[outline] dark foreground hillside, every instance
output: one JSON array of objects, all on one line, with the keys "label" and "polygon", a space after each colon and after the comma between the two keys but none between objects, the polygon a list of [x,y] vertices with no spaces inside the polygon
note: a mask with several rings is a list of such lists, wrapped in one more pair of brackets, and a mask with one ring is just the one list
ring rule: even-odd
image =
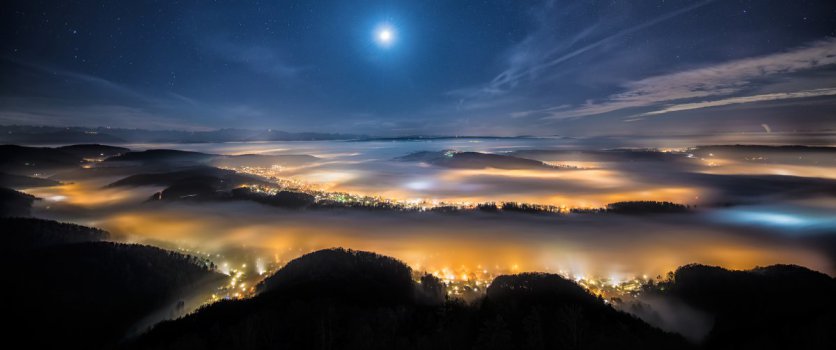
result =
[{"label": "dark foreground hillside", "polygon": [[4,299],[2,311],[11,321],[4,327],[7,335],[3,340],[9,344],[26,344],[27,348],[98,348],[117,345],[135,324],[171,300],[203,285],[223,282],[223,276],[215,272],[204,262],[193,257],[148,246],[101,242],[108,234],[101,230],[40,219],[0,218],[4,242],[0,263],[9,268],[4,275]]},{"label": "dark foreground hillside", "polygon": [[713,327],[704,342],[707,348],[736,349],[835,349],[836,343],[836,281],[827,275],[798,266],[786,265],[776,265],[744,271],[732,271],[717,267],[698,265],[687,265],[677,269],[671,280],[661,284],[648,293],[680,300],[698,309],[713,315]]},{"label": "dark foreground hillside", "polygon": [[530,273],[496,277],[481,300],[469,305],[456,300],[444,300],[444,286],[432,276],[424,276],[419,283],[411,281],[409,268],[396,260],[371,253],[337,249],[330,249],[309,254],[291,262],[259,286],[260,294],[249,300],[219,302],[182,319],[162,323],[126,346],[133,349],[259,349],[276,348],[309,349],[679,349],[695,348],[716,349],[833,349],[833,300],[834,280],[828,276],[796,266],[774,266],[747,271],[731,271],[714,267],[691,265],[678,269],[671,280],[648,287],[645,293],[682,302],[712,315],[715,321],[712,331],[702,342],[692,343],[677,335],[663,332],[630,315],[616,310],[573,282],[554,274]]},{"label": "dark foreground hillside", "polygon": [[683,338],[660,331],[627,314],[617,311],[572,282],[551,274],[528,274],[498,277],[482,302],[472,305],[443,300],[439,281],[426,275],[419,284],[411,280],[409,268],[399,261],[371,253],[337,249],[311,253],[291,262],[260,285],[260,295],[248,300],[221,302],[207,307],[186,318],[161,324],[129,346],[138,349],[254,349],[281,348],[304,349],[516,349],[554,348],[575,349],[610,349],[614,347],[654,349],[689,348]]},{"label": "dark foreground hillside", "polygon": [[31,209],[34,202],[37,198],[31,195],[8,188],[0,187],[0,218],[5,217],[27,217],[31,215]]},{"label": "dark foreground hillside", "polygon": [[[108,233],[94,228],[30,218],[2,218],[4,241],[0,262],[9,267],[5,276],[3,313],[13,319],[5,329],[7,342],[38,348],[219,349],[679,349],[833,349],[836,318],[836,283],[831,277],[798,266],[778,265],[740,272],[699,265],[682,266],[666,281],[644,287],[643,296],[679,301],[712,317],[711,331],[695,344],[676,334],[664,332],[634,316],[617,310],[570,280],[554,274],[530,273],[497,277],[488,288],[484,297],[470,304],[445,298],[446,290],[440,280],[428,274],[415,281],[410,267],[394,259],[368,252],[334,249],[318,251],[293,260],[257,286],[258,294],[251,299],[217,302],[181,319],[159,323],[149,331],[141,332],[151,316],[197,290],[211,290],[226,281],[208,261],[152,247],[103,242]],[[656,311],[648,304],[643,318]]]}]

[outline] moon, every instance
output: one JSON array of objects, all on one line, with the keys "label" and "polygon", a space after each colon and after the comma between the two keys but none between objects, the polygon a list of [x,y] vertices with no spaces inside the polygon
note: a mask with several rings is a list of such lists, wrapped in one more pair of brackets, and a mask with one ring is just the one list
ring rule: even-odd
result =
[{"label": "moon", "polygon": [[392,38],[392,34],[390,30],[384,29],[379,32],[378,37],[381,42],[390,42]]},{"label": "moon", "polygon": [[395,42],[396,38],[396,32],[392,26],[388,25],[380,25],[375,31],[375,39],[378,44],[383,47],[389,47]]}]

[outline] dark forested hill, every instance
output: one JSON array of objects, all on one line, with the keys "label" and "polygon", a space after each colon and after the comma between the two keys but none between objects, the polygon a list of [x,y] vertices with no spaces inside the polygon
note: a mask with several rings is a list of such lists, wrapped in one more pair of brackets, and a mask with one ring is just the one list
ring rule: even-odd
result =
[{"label": "dark forested hill", "polygon": [[46,187],[59,185],[60,182],[53,180],[28,176],[3,173],[0,173],[0,187],[14,188],[18,189],[40,187]]},{"label": "dark forested hill", "polygon": [[427,275],[418,283],[411,280],[409,268],[399,261],[372,253],[332,249],[308,254],[291,262],[260,285],[260,294],[249,300],[219,302],[181,320],[165,322],[128,346],[132,348],[165,349],[289,348],[308,349],[544,349],[557,347],[571,349],[612,349],[615,345],[623,348],[668,349],[690,347],[681,337],[660,331],[629,315],[616,311],[572,282],[555,275],[536,274],[498,277],[484,302],[469,305],[453,300],[445,302],[426,302],[429,295],[443,296],[443,285]]},{"label": "dark forested hill", "polygon": [[115,162],[124,162],[142,164],[202,164],[215,157],[215,155],[205,153],[168,149],[152,149],[150,150],[129,152],[108,158],[104,161],[112,163]]},{"label": "dark forested hill", "polygon": [[249,184],[264,183],[264,181],[254,176],[244,174],[240,174],[233,171],[203,166],[199,166],[171,172],[151,173],[147,173],[132,175],[109,184],[107,187],[155,186],[170,186],[183,183],[187,183],[196,178],[210,178],[215,180],[217,189],[230,189],[245,184]]},{"label": "dark forested hill", "polygon": [[572,281],[555,274],[537,273],[525,273],[516,275],[498,276],[490,285],[479,310],[482,326],[477,343],[481,348],[522,349],[609,349],[618,348],[641,349],[677,349],[690,347],[680,337],[665,333],[632,316],[616,310]]},{"label": "dark forested hill", "polygon": [[411,275],[411,269],[401,262],[391,258],[368,252],[334,249],[315,252],[294,260],[266,279],[258,287],[261,293],[280,293],[286,296],[305,298],[323,297],[374,303],[391,304],[409,303],[413,300],[415,287]]},{"label": "dark forested hill", "polygon": [[671,280],[656,287],[655,293],[663,296],[676,298],[700,310],[705,311],[714,316],[714,325],[705,342],[707,348],[744,349],[836,349],[836,335],[833,331],[836,320],[836,281],[829,276],[802,267],[790,265],[776,265],[744,271],[735,271],[704,265],[687,265],[677,269]]},{"label": "dark forested hill", "polygon": [[486,168],[507,169],[547,169],[553,167],[537,160],[528,159],[507,155],[473,152],[460,152],[448,150],[446,151],[433,152],[429,151],[418,152],[397,158],[398,161],[413,162],[422,162],[438,166],[450,168],[469,169],[482,169]]},{"label": "dark forested hill", "polygon": [[214,272],[208,263],[197,258],[148,246],[111,243],[97,241],[106,237],[107,232],[81,226],[36,219],[1,219],[0,223],[4,228],[4,249],[0,262],[10,267],[5,274],[3,313],[14,318],[6,327],[8,344],[24,344],[31,348],[81,348],[92,349],[117,344],[136,323],[168,302],[186,296],[193,288],[224,283],[224,276]]},{"label": "dark forested hill", "polygon": [[31,218],[0,218],[0,227],[3,227],[4,233],[2,238],[5,242],[2,252],[6,254],[65,244],[101,241],[107,239],[110,235],[105,231],[98,229],[67,223]]},{"label": "dark forested hill", "polygon": [[31,215],[32,204],[37,198],[31,195],[21,192],[13,190],[8,188],[0,187],[0,218],[7,217],[27,217]]},{"label": "dark forested hill", "polygon": [[57,149],[77,156],[82,158],[95,159],[100,159],[117,155],[131,151],[130,149],[122,147],[113,146],[98,144],[77,144],[75,145],[71,145],[59,147]]},{"label": "dark forested hill", "polygon": [[143,151],[126,152],[106,159],[107,163],[131,163],[141,165],[178,165],[182,166],[207,165],[222,167],[239,167],[243,166],[258,167],[285,166],[297,166],[319,161],[317,157],[309,155],[265,155],[259,154],[225,155],[167,149],[152,149]]},{"label": "dark forested hill", "polygon": [[0,168],[4,172],[19,175],[31,175],[36,173],[53,171],[59,169],[79,167],[83,161],[81,158],[75,155],[58,149],[42,147],[29,147],[13,145],[0,145]]}]

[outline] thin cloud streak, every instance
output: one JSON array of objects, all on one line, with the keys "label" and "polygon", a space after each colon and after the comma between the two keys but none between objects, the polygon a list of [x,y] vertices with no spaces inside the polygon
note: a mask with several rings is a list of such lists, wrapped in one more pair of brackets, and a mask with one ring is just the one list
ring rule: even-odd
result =
[{"label": "thin cloud streak", "polygon": [[571,110],[552,113],[543,119],[563,119],[595,115],[631,108],[653,106],[662,102],[731,95],[749,88],[757,81],[780,75],[815,69],[830,65],[836,64],[836,39],[828,39],[815,42],[795,50],[752,58],[742,59],[707,67],[648,78],[627,84],[626,91],[610,96],[606,102],[590,103]]},{"label": "thin cloud streak", "polygon": [[[94,75],[62,69],[54,66],[33,62],[27,62],[5,56],[0,56],[4,60],[49,77],[53,80],[57,78],[82,84],[82,89],[102,93],[113,93],[113,97],[125,98],[122,102],[109,98],[102,98],[97,101],[89,101],[81,105],[69,104],[65,100],[52,98],[0,96],[0,123],[73,126],[108,126],[138,128],[196,130],[206,128],[197,123],[185,121],[171,114],[184,109],[206,109],[205,105],[199,101],[177,93],[171,92],[161,96],[156,96],[145,93],[138,89]],[[84,122],[74,121],[80,117],[84,117]]]},{"label": "thin cloud streak", "polygon": [[116,92],[124,96],[147,102],[153,99],[129,87],[97,76],[71,71],[65,70],[50,66],[31,62],[27,62],[6,56],[0,56],[1,59],[32,70],[38,72],[51,75],[58,76],[70,79],[96,87],[103,90],[112,91]]},{"label": "thin cloud streak", "polygon": [[254,72],[267,74],[280,79],[284,79],[293,77],[309,67],[303,66],[298,66],[287,64],[282,58],[281,53],[277,50],[269,47],[256,45],[243,45],[221,38],[222,39],[206,40],[206,46],[217,54],[218,57],[226,61],[242,65]]},{"label": "thin cloud streak", "polygon": [[527,76],[531,76],[582,54],[628,35],[682,15],[707,5],[716,0],[707,0],[664,15],[649,21],[622,31],[573,51],[529,67],[520,67],[513,65],[493,79],[483,91],[490,93],[496,93],[504,91],[504,88],[514,86],[518,84],[519,80]]},{"label": "thin cloud streak", "polygon": [[660,110],[644,113],[640,116],[655,116],[668,113],[690,110],[731,105],[770,101],[828,96],[832,96],[836,95],[836,88],[819,89],[784,93],[774,93],[730,98],[717,100],[673,105]]}]

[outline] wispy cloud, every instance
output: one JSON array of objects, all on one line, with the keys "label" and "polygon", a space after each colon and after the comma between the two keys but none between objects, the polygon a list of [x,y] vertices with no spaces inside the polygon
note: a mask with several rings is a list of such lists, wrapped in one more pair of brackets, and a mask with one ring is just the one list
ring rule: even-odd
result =
[{"label": "wispy cloud", "polygon": [[[577,69],[567,65],[574,59],[586,54],[599,54],[629,36],[704,7],[716,1],[706,0],[644,20],[637,24],[624,19],[614,19],[610,14],[597,21],[578,25],[571,16],[575,12],[588,10],[585,3],[547,1],[545,5],[532,9],[532,16],[535,20],[535,29],[521,41],[508,49],[504,56],[503,70],[487,83],[448,91],[446,95],[456,98],[455,112],[480,110],[485,111],[505,109],[502,113],[514,119],[535,116],[540,117],[563,113],[574,109],[564,101],[556,106],[549,106],[549,96],[543,96],[544,91],[554,91],[556,87],[565,86],[561,78],[577,73]],[[520,106],[542,105],[537,109],[519,110]]]},{"label": "wispy cloud", "polygon": [[561,18],[562,14],[572,13],[573,9],[566,9],[562,3],[559,8],[554,2],[550,2],[543,8],[538,9],[536,16],[540,27],[508,51],[505,69],[486,84],[449,91],[448,95],[471,99],[487,98],[492,99],[499,95],[508,93],[527,81],[535,81],[554,78],[551,71],[561,64],[586,53],[611,44],[627,36],[703,7],[717,0],[706,0],[656,17],[642,23],[615,31],[582,46],[578,43],[590,42],[590,38],[598,36],[602,28],[608,26],[601,23],[594,23],[569,37],[558,36],[554,33],[566,32],[566,28],[559,27],[566,21]]},{"label": "wispy cloud", "polygon": [[566,46],[559,45],[551,48],[543,54],[539,54],[530,46],[539,44],[540,39],[535,37],[529,37],[516,48],[509,61],[509,67],[493,79],[482,91],[493,94],[503,92],[519,84],[520,80],[538,75],[551,68],[587,52],[613,42],[631,34],[690,12],[714,2],[716,0],[706,0],[660,16],[643,23],[622,30],[587,45],[573,49],[574,43],[587,36],[594,30],[594,26],[589,28],[578,35]]},{"label": "wispy cloud", "polygon": [[[31,124],[77,126],[103,126],[193,129],[198,128],[197,124],[182,120],[181,111],[207,110],[206,106],[199,101],[177,93],[151,94],[136,88],[95,75],[65,69],[55,66],[32,61],[25,61],[6,56],[0,58],[47,78],[47,83],[53,89],[56,82],[71,82],[72,93],[82,92],[82,97],[66,98],[54,98],[30,96],[0,96],[0,123],[15,124]],[[65,96],[75,96],[67,91]]]},{"label": "wispy cloud", "polygon": [[6,56],[0,56],[2,59],[12,63],[40,73],[80,82],[104,91],[114,92],[121,95],[138,100],[145,101],[151,100],[148,96],[130,87],[101,77],[79,72],[71,71],[59,68],[54,66],[22,60]]},{"label": "wispy cloud", "polygon": [[289,64],[279,50],[265,46],[240,44],[224,38],[214,38],[206,42],[208,48],[218,54],[221,59],[242,65],[257,73],[261,73],[268,74],[277,78],[291,78],[309,67]]},{"label": "wispy cloud", "polygon": [[823,88],[803,91],[774,93],[749,96],[735,97],[716,100],[690,103],[677,104],[666,107],[662,109],[644,113],[639,116],[655,116],[668,113],[675,112],[698,109],[731,105],[759,102],[793,99],[818,97],[827,96],[832,96],[836,95],[836,88]]},{"label": "wispy cloud", "polygon": [[[772,77],[820,68],[826,66],[836,64],[836,39],[825,39],[790,51],[757,57],[742,59],[716,65],[648,78],[626,84],[625,91],[610,96],[601,102],[591,102],[573,109],[550,113],[545,119],[562,119],[601,114],[629,108],[657,106],[661,103],[701,98],[720,97],[724,100],[733,101],[729,96],[751,88]],[[793,96],[785,94],[775,93],[760,96]],[[705,105],[712,101],[701,101],[696,104]]]}]

